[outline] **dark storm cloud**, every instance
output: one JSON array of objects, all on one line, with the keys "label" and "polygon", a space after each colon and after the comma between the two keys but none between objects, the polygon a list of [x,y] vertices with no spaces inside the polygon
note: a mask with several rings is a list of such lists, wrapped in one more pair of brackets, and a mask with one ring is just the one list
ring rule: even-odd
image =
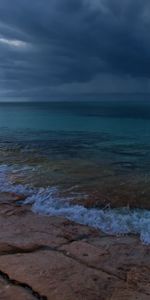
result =
[{"label": "dark storm cloud", "polygon": [[[1,97],[13,97],[17,96],[21,97],[39,96],[52,97],[56,95],[67,95],[75,94],[107,92],[111,91],[136,92],[149,91],[150,65],[150,43],[149,39],[150,21],[150,5],[148,0],[50,0],[0,0],[0,93]],[[114,91],[112,86],[115,86]]]}]

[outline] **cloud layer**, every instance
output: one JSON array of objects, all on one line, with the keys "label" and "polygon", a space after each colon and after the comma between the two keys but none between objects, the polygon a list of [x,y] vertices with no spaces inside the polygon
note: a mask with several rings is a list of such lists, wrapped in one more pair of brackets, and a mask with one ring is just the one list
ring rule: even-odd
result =
[{"label": "cloud layer", "polygon": [[0,99],[13,99],[18,98],[48,100],[56,98],[81,98],[86,95],[94,96],[103,93],[133,93],[150,92],[150,41],[149,37],[150,23],[150,4],[148,0],[53,0],[12,0],[0,0]]}]

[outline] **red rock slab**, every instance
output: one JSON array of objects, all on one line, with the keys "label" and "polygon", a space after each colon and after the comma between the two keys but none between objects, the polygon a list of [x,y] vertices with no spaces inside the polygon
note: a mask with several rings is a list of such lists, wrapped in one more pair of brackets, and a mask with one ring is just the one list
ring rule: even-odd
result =
[{"label": "red rock slab", "polygon": [[121,287],[123,288],[117,288],[113,294],[111,298],[109,297],[105,300],[148,300],[150,299],[150,295],[144,294],[132,289]]},{"label": "red rock slab", "polygon": [[6,282],[1,277],[0,280],[0,300],[35,300],[37,299],[26,290],[25,289],[18,286],[13,286],[13,285]]},{"label": "red rock slab", "polygon": [[28,285],[42,297],[46,296],[48,300],[81,300],[85,299],[90,300],[103,300],[107,299],[107,297],[112,295],[113,291],[121,282],[114,276],[110,276],[107,274],[98,270],[95,270],[67,256],[60,252],[56,251],[46,251],[40,251],[32,253],[24,254],[20,254],[0,256],[0,268],[2,272],[6,273],[9,277],[14,279],[21,283],[24,283]]},{"label": "red rock slab", "polygon": [[[71,257],[80,259],[84,263],[88,264],[90,266],[104,271],[109,274],[113,274],[126,281],[128,272],[130,272],[134,266],[137,266],[139,273],[142,271],[143,267],[147,268],[148,265],[150,269],[150,247],[142,245],[138,238],[133,236],[123,237],[118,238],[114,236],[115,237],[104,236],[106,237],[97,237],[97,243],[92,238],[87,241],[76,241],[71,243],[67,245],[64,245],[60,248],[70,255]],[[149,279],[150,277],[150,270],[149,272]],[[148,277],[147,280],[148,283]]]}]

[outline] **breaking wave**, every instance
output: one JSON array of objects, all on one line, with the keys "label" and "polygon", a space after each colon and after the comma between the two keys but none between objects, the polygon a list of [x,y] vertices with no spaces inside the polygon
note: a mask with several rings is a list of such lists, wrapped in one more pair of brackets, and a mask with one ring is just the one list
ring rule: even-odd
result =
[{"label": "breaking wave", "polygon": [[99,229],[108,234],[114,235],[121,234],[139,234],[141,241],[145,244],[150,244],[150,211],[142,209],[133,209],[131,210],[126,208],[110,209],[103,210],[90,208],[88,209],[83,206],[79,205],[73,205],[70,198],[62,198],[59,196],[59,192],[58,188],[54,187],[40,188],[36,188],[29,185],[15,184],[10,178],[9,174],[22,173],[28,172],[30,170],[35,173],[36,169],[27,166],[22,168],[16,166],[10,167],[12,166],[2,165],[0,167],[0,192],[13,192],[25,195],[26,197],[22,204],[30,204],[33,212],[53,216],[62,216],[74,221],[78,223],[88,225],[93,227]]}]

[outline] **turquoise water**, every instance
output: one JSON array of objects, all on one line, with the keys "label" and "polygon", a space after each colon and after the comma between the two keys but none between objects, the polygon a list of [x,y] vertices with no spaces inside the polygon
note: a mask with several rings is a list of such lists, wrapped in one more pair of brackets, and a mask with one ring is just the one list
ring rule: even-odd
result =
[{"label": "turquoise water", "polygon": [[148,101],[142,102],[137,101],[129,102],[105,102],[73,102],[39,103],[0,103],[0,127],[6,127],[10,129],[26,129],[28,128],[32,130],[54,130],[75,131],[100,132],[105,132],[117,135],[128,135],[134,138],[134,134],[141,138],[149,133],[150,121],[150,104]]},{"label": "turquoise water", "polygon": [[[137,101],[73,102],[39,103],[0,103],[0,162],[1,190],[11,190],[26,194],[28,200],[25,202],[32,202],[35,212],[63,215],[74,220],[100,228],[107,232],[114,233],[121,232],[139,232],[142,236],[142,240],[149,241],[150,230],[149,217],[150,171],[150,101]],[[141,227],[136,226],[140,221]]]},{"label": "turquoise water", "polygon": [[81,158],[99,161],[105,160],[106,163],[110,161],[122,164],[126,169],[131,163],[131,167],[142,170],[149,170],[150,158],[150,104],[148,101],[142,102],[117,102],[90,102],[86,103],[82,102],[70,103],[66,102],[52,103],[0,103],[0,133],[1,143],[11,143],[11,146],[15,142],[23,146],[37,148],[41,153],[56,157],[60,155],[66,159]]}]

